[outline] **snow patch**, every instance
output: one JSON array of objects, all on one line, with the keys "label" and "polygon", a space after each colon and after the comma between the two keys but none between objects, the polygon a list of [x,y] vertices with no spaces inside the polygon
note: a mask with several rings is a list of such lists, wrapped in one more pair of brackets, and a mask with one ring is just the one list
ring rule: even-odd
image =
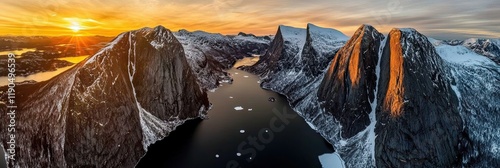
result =
[{"label": "snow patch", "polygon": [[328,153],[321,155],[318,157],[321,164],[323,168],[344,168],[345,166],[345,165],[344,161],[340,158],[339,154],[335,153]]},{"label": "snow patch", "polygon": [[164,47],[164,43],[162,42],[160,42],[156,40],[152,40],[150,43],[154,48],[158,50]]},{"label": "snow patch", "polygon": [[112,42],[108,43],[105,47],[100,50],[93,56],[88,58],[84,65],[86,65],[95,62],[96,58],[101,56],[104,52],[108,52],[108,50],[111,50],[114,46],[115,45],[122,39],[125,33],[121,33],[118,37],[115,38]]},{"label": "snow patch", "polygon": [[308,121],[305,122],[309,125],[311,129],[316,130],[318,129],[310,122]]},{"label": "snow patch", "polygon": [[279,28],[284,41],[287,41],[291,43],[300,48],[299,49],[298,55],[300,55],[306,42],[306,39],[307,33],[306,29],[297,28],[288,26],[280,25]]},{"label": "snow patch", "polygon": [[138,104],[138,107],[140,111],[140,121],[141,127],[143,131],[143,146],[145,151],[147,151],[147,147],[152,144],[156,142],[158,140],[164,138],[167,134],[168,132],[172,131],[172,130],[166,122],[162,120],[148,112]]},{"label": "snow patch", "polygon": [[245,109],[241,106],[238,106],[233,108],[238,111]]},{"label": "snow patch", "polygon": [[[1,147],[0,151],[1,149],[4,155],[4,160],[5,158],[4,162],[5,160],[7,164],[8,156],[8,155],[6,151],[5,150],[5,149],[1,143],[0,145],[0,149]],[[4,166],[2,165],[0,165],[0,166]]]},{"label": "snow patch", "polygon": [[495,65],[497,64],[495,63],[486,57],[481,55],[479,55],[463,46],[457,45],[459,46],[452,46],[443,44],[435,47],[437,52],[441,58],[448,62],[461,64],[466,65],[482,65],[486,64]]}]

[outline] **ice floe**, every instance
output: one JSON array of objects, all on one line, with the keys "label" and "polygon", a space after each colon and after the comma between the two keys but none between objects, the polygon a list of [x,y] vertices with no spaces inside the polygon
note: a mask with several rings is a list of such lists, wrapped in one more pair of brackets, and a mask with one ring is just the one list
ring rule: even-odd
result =
[{"label": "ice floe", "polygon": [[345,166],[344,162],[337,153],[326,153],[324,154],[319,156],[319,159],[321,164],[323,168],[344,168]]}]

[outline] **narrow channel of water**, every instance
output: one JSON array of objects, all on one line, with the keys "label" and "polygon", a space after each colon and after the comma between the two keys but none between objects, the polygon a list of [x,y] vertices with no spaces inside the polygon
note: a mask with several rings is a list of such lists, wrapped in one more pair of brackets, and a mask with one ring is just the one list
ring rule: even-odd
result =
[{"label": "narrow channel of water", "polygon": [[[334,153],[333,147],[317,133],[297,114],[291,108],[285,97],[271,91],[261,89],[259,85],[259,77],[249,73],[234,68],[228,71],[233,75],[234,80],[233,84],[223,84],[215,92],[209,93],[209,100],[214,106],[208,113],[209,119],[203,120],[192,120],[179,127],[166,138],[149,147],[149,151],[136,167],[188,167],[192,168],[203,167],[266,167],[309,168],[322,167],[319,156],[325,154]],[[249,57],[245,62],[256,62]],[[268,101],[270,97],[276,98],[274,102]],[[242,64],[241,60],[238,65]]]},{"label": "narrow channel of water", "polygon": [[36,51],[36,48],[20,48],[22,49],[14,50],[0,51],[0,55],[9,55],[7,54],[12,53],[18,57],[18,58],[22,56],[20,55],[27,52],[32,52]]},{"label": "narrow channel of water", "polygon": [[[78,56],[74,57],[67,57],[59,58],[57,59],[64,60],[75,64],[70,66],[59,68],[55,71],[50,71],[37,73],[26,76],[16,76],[15,80],[17,81],[15,82],[20,82],[32,80],[39,82],[48,80],[71,68],[83,60],[89,56]],[[8,85],[8,77],[6,76],[1,76],[0,79],[0,86],[3,86]]]}]

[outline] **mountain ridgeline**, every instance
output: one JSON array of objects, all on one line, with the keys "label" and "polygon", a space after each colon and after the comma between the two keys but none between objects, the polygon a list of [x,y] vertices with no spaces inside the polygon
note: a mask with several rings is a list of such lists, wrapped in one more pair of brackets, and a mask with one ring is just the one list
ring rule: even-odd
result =
[{"label": "mountain ridgeline", "polygon": [[376,166],[402,167],[406,165],[421,167],[441,167],[458,166],[462,163],[459,157],[459,142],[463,125],[458,109],[458,100],[445,73],[443,61],[436,52],[433,46],[427,38],[413,29],[393,29],[388,35],[385,47],[380,60],[380,78],[378,86],[378,99],[376,112],[377,122],[375,132],[377,136],[375,154]]},{"label": "mountain ridgeline", "polygon": [[[220,77],[198,76],[200,74],[228,74],[224,72],[239,57],[252,52],[263,52],[267,47],[253,37],[246,39],[238,39],[239,44],[245,44],[249,48],[230,51],[218,58],[205,54],[203,58],[208,61],[197,62],[198,53],[188,52],[190,46],[198,43],[183,44],[184,40],[205,38],[216,36],[199,31],[197,36],[183,37],[184,32],[175,34],[161,26],[153,28],[144,28],[120,34],[99,52],[83,61],[67,71],[45,82],[16,86],[17,116],[19,121],[16,127],[17,152],[15,161],[9,161],[9,167],[134,167],[152,144],[164,138],[178,126],[191,119],[204,118],[210,108],[206,90],[218,85]],[[0,137],[3,143],[7,142],[7,118],[2,117]],[[233,43],[234,36],[225,41],[220,41],[220,45],[230,48],[238,48]],[[221,55],[226,49],[204,47],[203,51],[210,52],[216,49]],[[6,102],[5,92],[2,96],[2,101]],[[182,40],[178,40],[177,36],[183,36]],[[2,113],[6,109],[3,103]]]},{"label": "mountain ridgeline", "polygon": [[[339,31],[308,24],[306,29],[280,25],[275,36],[262,37],[243,33],[233,36],[228,36],[198,31],[190,32],[183,30],[173,32],[161,26],[136,30],[122,33],[97,53],[66,71],[47,81],[16,86],[17,119],[16,132],[16,160],[8,162],[9,167],[134,167],[151,145],[167,136],[178,126],[191,119],[205,118],[211,106],[205,91],[215,89],[223,82],[230,80],[231,75],[225,71],[235,65],[236,60],[246,56],[261,55],[257,64],[237,68],[259,75],[262,88],[274,91],[286,96],[293,109],[332,145],[348,167],[500,167],[499,143],[500,101],[500,91],[499,40],[470,39],[465,41],[440,41],[426,37],[413,29],[392,29],[386,37],[370,25],[361,25],[350,39]],[[7,144],[7,118],[0,118],[0,139],[4,148]],[[2,92],[1,102],[7,102],[7,93]],[[0,112],[6,113],[6,103],[1,103]]]},{"label": "mountain ridgeline", "polygon": [[[325,41],[344,43],[341,48],[336,45],[321,45],[336,55],[323,54],[315,55],[317,60],[331,60],[329,67],[315,61],[308,61],[308,53],[318,53],[317,42],[325,39],[309,37],[311,30],[309,24],[306,33],[299,34],[299,29],[280,26],[268,52],[262,56],[258,63],[250,67],[240,68],[261,75],[261,86],[287,96],[293,108],[310,123],[312,128],[316,130],[332,144],[343,159],[347,167],[443,167],[466,166],[499,166],[500,157],[494,153],[498,127],[492,123],[498,120],[500,105],[493,103],[500,101],[500,86],[492,85],[490,81],[496,82],[500,80],[499,66],[487,59],[477,59],[472,66],[469,60],[457,63],[453,58],[447,58],[449,52],[438,51],[428,38],[413,29],[394,29],[385,37],[370,25],[362,25],[347,42],[332,38]],[[459,93],[470,93],[475,91],[483,93],[487,96],[476,96],[468,95],[469,100]],[[310,73],[308,67],[316,67],[317,71]],[[467,78],[475,83],[465,82],[459,76]],[[287,37],[286,34],[295,34],[293,38]],[[453,53],[459,58],[461,52]],[[491,119],[482,118],[491,114]],[[299,48],[294,51],[289,48]],[[286,42],[294,40],[299,42]]]}]

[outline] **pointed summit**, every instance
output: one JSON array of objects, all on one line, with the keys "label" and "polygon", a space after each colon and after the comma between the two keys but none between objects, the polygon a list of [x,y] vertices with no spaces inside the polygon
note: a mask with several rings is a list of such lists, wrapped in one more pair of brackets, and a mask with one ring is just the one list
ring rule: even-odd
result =
[{"label": "pointed summit", "polygon": [[[206,94],[196,82],[196,78],[192,72],[186,60],[182,46],[168,29],[160,26],[153,29],[148,28],[122,33],[97,53],[78,64],[72,68],[49,80],[32,85],[20,86],[17,102],[24,105],[18,108],[18,116],[24,120],[18,124],[20,132],[16,133],[18,145],[27,150],[19,150],[15,163],[18,167],[93,167],[97,166],[110,167],[133,167],[145,153],[149,145],[165,137],[177,126],[190,119],[204,116],[210,105]],[[103,156],[114,156],[111,160],[106,157],[94,157],[98,155]],[[6,125],[0,124],[1,129]]]},{"label": "pointed summit", "polygon": [[377,134],[375,153],[376,162],[378,167],[400,167],[404,166],[421,167],[452,167],[457,164],[458,148],[460,133],[463,124],[457,108],[458,104],[456,95],[452,90],[441,60],[434,47],[425,36],[413,29],[393,29],[389,34],[381,60],[380,67],[381,67],[378,96],[376,135]]},{"label": "pointed summit", "polygon": [[373,102],[376,83],[377,78],[375,70],[378,60],[379,48],[384,36],[371,26],[361,25],[344,47],[338,51],[331,63],[329,68],[323,79],[318,91],[318,95],[319,101],[324,101],[323,107],[335,117],[342,124],[342,137],[349,138],[355,135],[366,128],[370,122],[369,115],[372,110],[370,102]]}]

